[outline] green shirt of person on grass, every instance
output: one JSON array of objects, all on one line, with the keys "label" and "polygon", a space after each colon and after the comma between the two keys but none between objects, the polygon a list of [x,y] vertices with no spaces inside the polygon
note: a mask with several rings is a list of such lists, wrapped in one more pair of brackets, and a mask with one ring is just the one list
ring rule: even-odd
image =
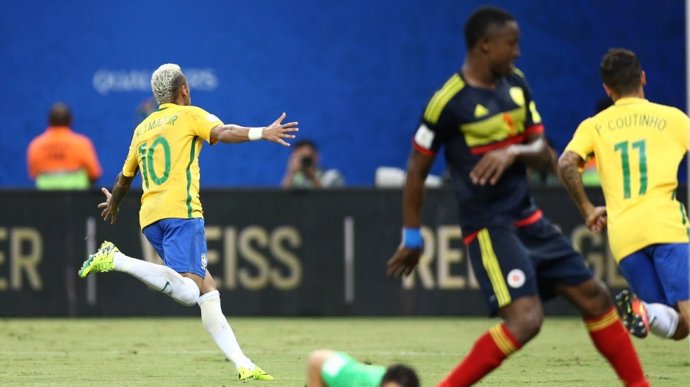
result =
[{"label": "green shirt of person on grass", "polygon": [[310,356],[308,362],[308,376],[307,387],[420,387],[419,380],[414,370],[406,365],[394,364],[387,368],[379,365],[365,364],[344,353],[331,350],[316,350]]}]

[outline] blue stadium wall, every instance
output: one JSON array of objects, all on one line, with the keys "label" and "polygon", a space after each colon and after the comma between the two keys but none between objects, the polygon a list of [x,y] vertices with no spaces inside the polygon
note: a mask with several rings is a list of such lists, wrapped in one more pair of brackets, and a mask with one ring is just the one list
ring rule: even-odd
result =
[{"label": "blue stadium wall", "polygon": [[[290,120],[300,120],[301,137],[315,139],[321,147],[323,165],[341,169],[350,185],[371,186],[376,166],[404,166],[412,135],[426,100],[463,61],[462,25],[469,12],[483,1],[434,0],[328,1],[161,1],[46,1],[30,0],[17,2],[3,1],[0,6],[0,113],[0,187],[30,187],[24,155],[27,144],[46,126],[46,111],[58,99],[71,104],[75,116],[74,129],[93,138],[105,171],[100,183],[110,186],[125,156],[133,126],[137,121],[137,107],[150,96],[148,81],[151,71],[166,61],[179,63],[191,79],[193,102],[229,122],[251,125],[267,124],[285,110]],[[597,73],[598,62],[608,47],[621,46],[635,50],[641,58],[649,81],[648,98],[685,109],[683,1],[623,0],[523,1],[494,1],[516,15],[522,27],[522,57],[517,61],[528,77],[551,140],[561,150],[578,122],[593,112],[595,101],[604,96]],[[203,149],[201,160],[203,187],[278,186],[290,151],[273,144],[251,144]],[[436,162],[435,173],[443,171],[443,162]]]}]

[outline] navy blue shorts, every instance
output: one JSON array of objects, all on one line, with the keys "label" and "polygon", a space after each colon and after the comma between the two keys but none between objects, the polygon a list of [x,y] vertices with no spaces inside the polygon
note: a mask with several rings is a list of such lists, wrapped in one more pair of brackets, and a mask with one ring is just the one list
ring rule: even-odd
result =
[{"label": "navy blue shorts", "polygon": [[144,228],[143,232],[148,240],[163,260],[164,264],[179,273],[193,273],[205,278],[207,260],[207,249],[205,235],[204,220],[200,218],[184,219],[171,218],[160,220]]},{"label": "navy blue shorts", "polygon": [[544,217],[534,223],[523,227],[507,226],[489,226],[478,231],[475,238],[466,242],[472,267],[490,309],[490,315],[496,315],[499,309],[510,304],[514,299],[525,296],[539,295],[543,301],[556,296],[556,285],[576,286],[592,278],[594,274],[586,267],[583,257],[574,250],[569,240],[562,234]]},{"label": "navy blue shorts", "polygon": [[680,301],[690,299],[689,291],[690,283],[689,269],[690,261],[688,243],[668,243],[651,245],[623,258],[619,264],[620,270],[637,296],[645,302],[658,303],[674,306]]}]

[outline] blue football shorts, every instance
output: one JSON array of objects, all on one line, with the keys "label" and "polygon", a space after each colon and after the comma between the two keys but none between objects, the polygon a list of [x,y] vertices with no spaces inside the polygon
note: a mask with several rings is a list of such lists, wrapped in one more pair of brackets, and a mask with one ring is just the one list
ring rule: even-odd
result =
[{"label": "blue football shorts", "polygon": [[475,238],[468,242],[467,246],[473,270],[489,308],[490,315],[495,316],[499,309],[506,306],[519,297],[537,295],[543,300],[551,299],[557,295],[556,289],[557,285],[577,286],[593,278],[592,272],[585,264],[583,257],[574,250],[569,240],[561,233],[545,218],[541,218],[537,222],[523,227],[507,226],[489,226],[478,231]]},{"label": "blue football shorts", "polygon": [[619,264],[620,270],[637,296],[644,301],[650,303],[660,303],[675,307],[677,302],[690,299],[690,281],[689,270],[690,260],[688,243],[670,243],[668,244],[657,244],[651,245],[623,258]]},{"label": "blue football shorts", "polygon": [[169,218],[160,220],[145,227],[143,231],[148,240],[163,260],[164,264],[179,273],[194,273],[204,278],[206,273],[207,257],[204,222],[202,218],[183,219],[177,218]]}]

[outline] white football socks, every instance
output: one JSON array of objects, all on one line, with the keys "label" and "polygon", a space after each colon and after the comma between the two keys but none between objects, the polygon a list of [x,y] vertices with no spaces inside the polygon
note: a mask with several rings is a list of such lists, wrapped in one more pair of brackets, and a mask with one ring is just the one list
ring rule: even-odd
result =
[{"label": "white football socks", "polygon": [[649,303],[643,302],[646,311],[651,331],[654,335],[665,338],[669,338],[672,337],[676,330],[679,319],[678,313],[672,308],[666,305],[658,303]]},{"label": "white football socks", "polygon": [[202,295],[197,301],[201,310],[202,324],[207,331],[227,358],[235,364],[236,368],[244,368],[253,369],[256,367],[252,361],[246,357],[239,345],[232,329],[228,323],[226,318],[222,312],[221,308],[219,291],[215,290]]},{"label": "white football socks", "polygon": [[119,252],[114,255],[115,270],[130,274],[152,288],[168,295],[176,301],[187,306],[191,306],[198,302],[200,308],[203,326],[227,358],[235,364],[236,368],[244,368],[253,369],[257,366],[244,354],[239,345],[233,331],[222,312],[219,293],[216,289],[201,296],[199,289],[192,279],[184,277],[169,267],[129,257]]},{"label": "white football socks", "polygon": [[184,277],[169,267],[134,258],[129,257],[119,252],[116,252],[114,258],[115,271],[126,272],[143,282],[150,287],[166,294],[182,305],[189,306],[196,304],[199,297],[200,291],[195,282],[191,278]]}]

